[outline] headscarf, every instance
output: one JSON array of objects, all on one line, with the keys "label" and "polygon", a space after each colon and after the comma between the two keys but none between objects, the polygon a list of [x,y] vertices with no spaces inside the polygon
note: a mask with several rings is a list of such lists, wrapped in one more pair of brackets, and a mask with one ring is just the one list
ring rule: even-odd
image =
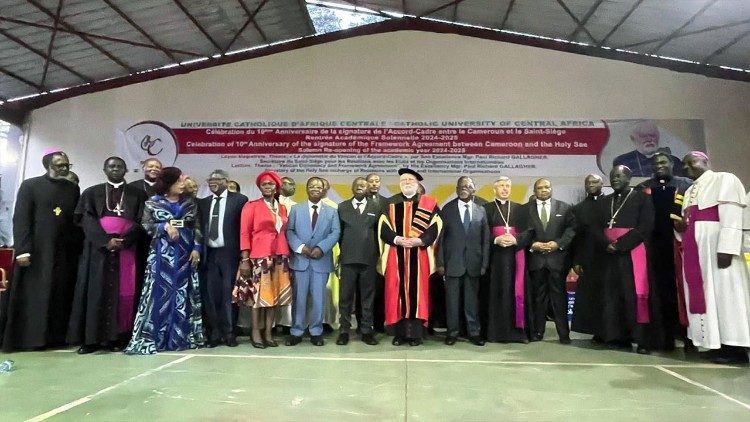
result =
[{"label": "headscarf", "polygon": [[283,183],[279,175],[275,172],[270,170],[266,170],[258,175],[256,179],[256,186],[259,188],[264,181],[269,180],[273,182],[276,186],[276,191],[274,197],[278,200]]}]

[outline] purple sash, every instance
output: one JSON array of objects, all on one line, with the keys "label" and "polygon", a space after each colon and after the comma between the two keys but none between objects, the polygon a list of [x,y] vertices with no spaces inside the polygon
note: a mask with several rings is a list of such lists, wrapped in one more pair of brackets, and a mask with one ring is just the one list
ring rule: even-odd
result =
[{"label": "purple sash", "polygon": [[[648,300],[649,294],[648,273],[646,249],[643,241],[630,251],[636,295],[636,318],[638,323],[650,323]],[[629,232],[632,228],[605,228],[605,235],[609,242],[614,242],[619,238]]]},{"label": "purple sash", "polygon": [[[514,288],[515,300],[515,314],[516,320],[515,324],[516,328],[525,328],[525,297],[524,293],[525,279],[525,253],[523,249],[521,249],[515,252],[515,261],[516,265],[515,270]],[[517,231],[515,227],[508,226],[506,232],[506,226],[494,226],[492,230],[493,237],[497,237],[507,233],[517,237]]]},{"label": "purple sash", "polygon": [[708,221],[719,222],[719,214],[718,205],[701,210],[696,206],[690,206],[684,210],[684,217],[687,224],[687,228],[683,236],[683,264],[685,283],[687,284],[689,301],[689,312],[692,314],[701,314],[706,313],[706,307],[702,274],[700,266],[699,253],[697,242],[695,235],[695,222],[700,221]]},{"label": "purple sash", "polygon": [[[119,285],[118,328],[121,333],[132,331],[134,320],[134,307],[135,285],[136,272],[135,253],[134,247],[119,250]],[[135,223],[124,218],[111,216],[105,216],[100,219],[100,225],[107,234],[125,235]]]}]

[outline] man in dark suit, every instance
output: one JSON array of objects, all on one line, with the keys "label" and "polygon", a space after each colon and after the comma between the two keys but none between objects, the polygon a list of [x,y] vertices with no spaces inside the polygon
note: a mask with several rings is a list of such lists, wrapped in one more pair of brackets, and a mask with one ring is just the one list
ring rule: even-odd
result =
[{"label": "man in dark suit", "polygon": [[436,253],[437,272],[445,276],[446,298],[446,319],[448,331],[444,344],[451,345],[455,344],[459,331],[459,321],[460,299],[463,291],[463,305],[467,328],[468,338],[474,345],[483,346],[484,342],[480,335],[480,321],[478,311],[479,278],[486,273],[489,264],[490,244],[490,233],[485,209],[473,200],[475,189],[473,180],[465,175],[458,179],[456,188],[457,198],[451,201],[442,208],[443,230]]},{"label": "man in dark suit", "polygon": [[369,345],[378,345],[373,332],[373,304],[377,275],[376,268],[379,252],[378,242],[376,236],[376,226],[381,213],[380,207],[373,201],[366,198],[368,185],[364,177],[356,177],[352,184],[353,198],[339,204],[338,211],[341,229],[339,262],[340,266],[339,305],[340,321],[340,333],[336,341],[337,345],[346,345],[349,340],[349,332],[355,296],[359,296],[361,307],[361,317],[358,321],[363,342]]},{"label": "man in dark suit", "polygon": [[227,346],[236,347],[237,343],[234,333],[237,311],[236,307],[232,303],[232,292],[240,260],[240,220],[243,207],[248,200],[246,196],[228,190],[229,173],[220,169],[212,172],[207,181],[212,194],[200,200],[198,204],[200,225],[204,238],[204,258],[202,262],[201,292],[203,301],[204,319],[209,347],[214,347],[223,339]]},{"label": "man in dark suit", "polygon": [[528,266],[531,282],[531,294],[528,302],[531,310],[530,332],[532,341],[542,340],[545,330],[546,312],[550,303],[560,343],[570,344],[565,285],[566,267],[568,248],[574,237],[574,218],[570,205],[552,198],[552,185],[548,178],[540,178],[534,184],[535,200],[526,204],[529,228],[533,231],[532,235]]},{"label": "man in dark suit", "polygon": [[156,182],[156,178],[161,174],[162,164],[157,158],[149,158],[144,161],[142,166],[143,178],[129,183],[128,184],[146,192],[147,199],[154,195],[153,187]]},{"label": "man in dark suit", "polygon": [[323,310],[326,285],[329,275],[333,270],[333,248],[340,238],[340,225],[337,210],[323,203],[324,183],[320,177],[311,177],[306,184],[308,201],[294,205],[291,210],[287,225],[287,238],[292,254],[289,265],[294,271],[293,325],[290,331],[290,336],[286,342],[286,346],[293,346],[300,343],[306,327],[307,305],[308,295],[311,296],[311,305],[312,309],[309,326],[312,345],[323,346]]}]

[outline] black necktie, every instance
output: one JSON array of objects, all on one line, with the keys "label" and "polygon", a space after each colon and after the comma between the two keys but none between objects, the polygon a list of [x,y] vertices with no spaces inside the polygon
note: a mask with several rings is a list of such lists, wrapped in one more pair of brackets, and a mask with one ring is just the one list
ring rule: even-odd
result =
[{"label": "black necktie", "polygon": [[311,222],[312,228],[314,231],[317,222],[318,216],[318,210],[317,212],[318,205],[312,205],[312,208],[313,210]]},{"label": "black necktie", "polygon": [[218,240],[219,234],[219,224],[220,206],[219,202],[221,198],[218,196],[214,198],[214,204],[211,216],[209,228],[209,238],[214,241]]},{"label": "black necktie", "polygon": [[465,204],[465,210],[463,216],[463,224],[465,231],[468,231],[470,224],[471,219],[470,212],[470,204]]},{"label": "black necktie", "polygon": [[359,208],[363,205],[362,204],[361,202],[358,202],[354,205],[356,205],[356,211],[360,214],[362,214],[362,208]]}]

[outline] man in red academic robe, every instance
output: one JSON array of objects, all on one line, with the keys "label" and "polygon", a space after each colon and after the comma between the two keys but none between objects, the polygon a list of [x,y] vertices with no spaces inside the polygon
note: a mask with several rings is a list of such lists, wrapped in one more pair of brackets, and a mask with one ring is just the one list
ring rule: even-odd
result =
[{"label": "man in red academic robe", "polygon": [[424,179],[415,171],[407,168],[403,168],[398,171],[400,178],[400,194],[391,198],[380,219],[379,230],[381,245],[381,258],[379,269],[385,279],[385,324],[393,327],[396,334],[391,344],[398,345],[408,343],[413,346],[420,345],[429,317],[429,277],[435,270],[433,246],[442,228],[442,221],[439,214],[439,208],[434,198],[417,193],[419,182]]}]

